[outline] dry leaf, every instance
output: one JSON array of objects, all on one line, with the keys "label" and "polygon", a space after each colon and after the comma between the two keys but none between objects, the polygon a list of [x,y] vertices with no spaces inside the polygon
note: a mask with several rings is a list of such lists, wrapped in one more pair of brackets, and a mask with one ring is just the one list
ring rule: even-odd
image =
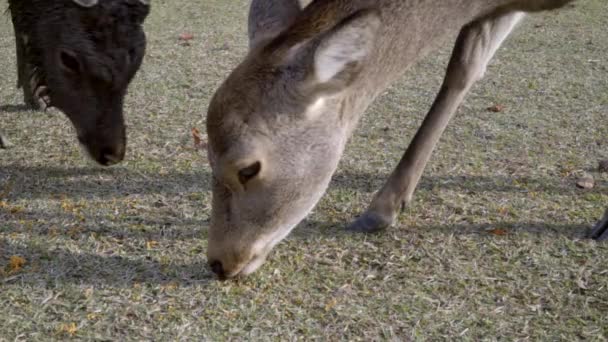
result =
[{"label": "dry leaf", "polygon": [[158,246],[158,242],[156,241],[150,240],[152,241],[147,241],[146,243],[146,247],[148,250],[152,250],[153,249],[157,246]]},{"label": "dry leaf", "polygon": [[75,323],[71,322],[73,323],[65,324],[65,323],[60,325],[57,330],[58,330],[58,333],[69,334],[67,335],[73,336],[75,335],[78,330],[78,329]]},{"label": "dry leaf", "polygon": [[487,108],[488,111],[494,112],[496,113],[504,111],[505,107],[504,105],[497,104]]},{"label": "dry leaf", "polygon": [[494,235],[501,236],[507,235],[507,231],[503,229],[496,228],[488,231],[489,233]]},{"label": "dry leaf", "polygon": [[26,263],[26,261],[23,257],[14,255],[10,257],[8,267],[8,272],[10,273],[14,273],[20,271]]},{"label": "dry leaf", "polygon": [[197,128],[196,129],[195,127],[191,129],[191,133],[193,138],[194,143],[194,147],[197,149],[203,150],[207,148],[207,143],[204,141],[200,132]]},{"label": "dry leaf", "polygon": [[332,298],[332,299],[328,301],[328,302],[325,306],[325,311],[329,311],[334,307],[337,305],[337,300],[336,298]]}]

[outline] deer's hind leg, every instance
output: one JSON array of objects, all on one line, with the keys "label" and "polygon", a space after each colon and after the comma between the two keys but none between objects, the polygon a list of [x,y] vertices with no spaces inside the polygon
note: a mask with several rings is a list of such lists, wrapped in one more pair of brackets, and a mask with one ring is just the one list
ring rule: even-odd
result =
[{"label": "deer's hind leg", "polygon": [[348,230],[360,232],[374,232],[387,228],[393,224],[401,208],[408,205],[411,201],[415,189],[434,148],[450,120],[474,83],[483,77],[487,66],[496,51],[515,26],[525,15],[521,12],[509,12],[496,14],[477,20],[463,27],[457,39],[441,89],[423,122],[398,165],[382,188],[375,196],[366,212],[349,226]]}]

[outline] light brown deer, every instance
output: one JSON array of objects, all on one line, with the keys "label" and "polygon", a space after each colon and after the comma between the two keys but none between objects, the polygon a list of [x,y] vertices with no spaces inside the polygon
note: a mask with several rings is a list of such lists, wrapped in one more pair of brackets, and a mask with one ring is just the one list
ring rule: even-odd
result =
[{"label": "light brown deer", "polygon": [[[208,153],[213,171],[213,196],[211,224],[208,239],[208,260],[213,271],[222,279],[250,274],[262,264],[272,248],[288,234],[313,208],[326,190],[347,142],[360,116],[374,99],[414,63],[440,44],[453,32],[460,31],[441,89],[423,123],[399,164],[364,214],[349,226],[350,230],[362,232],[378,231],[392,225],[401,207],[410,203],[415,188],[436,144],[449,121],[473,84],[482,77],[490,59],[525,13],[559,8],[573,0],[316,0],[303,9],[297,0],[253,0],[250,8],[249,25],[250,52],[218,89],[210,104],[207,120],[209,143]],[[605,219],[594,232],[596,238],[607,238],[607,224]]]}]

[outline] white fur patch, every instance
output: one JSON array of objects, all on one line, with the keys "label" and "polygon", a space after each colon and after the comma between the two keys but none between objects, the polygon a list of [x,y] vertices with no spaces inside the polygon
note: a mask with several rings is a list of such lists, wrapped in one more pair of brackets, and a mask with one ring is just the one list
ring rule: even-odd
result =
[{"label": "white fur patch", "polygon": [[314,119],[318,118],[319,116],[323,111],[326,102],[325,98],[321,97],[320,97],[311,105],[307,108],[306,113],[306,118],[313,120]]}]

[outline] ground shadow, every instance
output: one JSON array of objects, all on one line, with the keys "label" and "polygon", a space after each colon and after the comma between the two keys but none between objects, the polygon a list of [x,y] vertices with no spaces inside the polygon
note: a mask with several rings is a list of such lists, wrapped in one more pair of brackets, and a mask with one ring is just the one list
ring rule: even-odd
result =
[{"label": "ground shadow", "polygon": [[194,170],[190,172],[184,172],[170,171],[165,173],[143,172],[125,167],[113,168],[91,167],[65,167],[9,165],[0,168],[0,189],[5,192],[4,199],[8,200],[27,199],[34,199],[64,196],[74,199],[88,199],[113,198],[131,195],[158,194],[181,194],[190,191],[206,192],[210,190],[210,173],[204,170]]},{"label": "ground shadow", "polygon": [[[294,230],[291,238],[301,239],[305,239],[322,236],[326,237],[347,236],[361,237],[364,238],[371,236],[380,236],[395,230],[404,230],[408,233],[415,234],[422,232],[429,232],[447,235],[471,235],[495,238],[518,233],[536,234],[546,236],[564,236],[570,239],[586,239],[594,224],[570,224],[566,223],[560,224],[534,221],[526,222],[508,221],[492,223],[476,224],[468,224],[430,225],[411,227],[407,227],[399,225],[387,229],[387,230],[368,235],[370,234],[353,233],[346,230],[347,225],[352,222],[334,222],[332,223],[307,220]],[[499,235],[495,234],[497,230],[501,231]]]},{"label": "ground shadow", "polygon": [[7,104],[5,105],[0,105],[0,111],[3,112],[13,113],[26,111],[30,111],[33,109],[24,104]]},{"label": "ground shadow", "polygon": [[[119,240],[156,241],[170,240],[175,241],[185,241],[200,238],[205,234],[209,224],[209,220],[206,216],[202,218],[186,218],[180,215],[159,213],[159,208],[151,207],[141,211],[137,216],[127,217],[110,223],[107,217],[108,213],[95,215],[87,215],[85,220],[78,219],[75,214],[54,210],[21,210],[17,213],[12,212],[11,208],[0,207],[0,232],[7,234],[15,233],[19,234],[23,233],[45,237],[56,235],[69,236],[74,238],[87,237],[92,235],[108,237]],[[35,222],[33,226],[28,226],[23,222]],[[65,226],[66,221],[71,224]]]},{"label": "ground shadow", "polygon": [[[17,244],[0,238],[0,260],[6,260],[15,255],[23,257],[27,262],[26,268],[20,272],[0,276],[0,285],[14,283],[45,287],[66,284],[90,285],[94,286],[105,285],[116,287],[131,287],[136,283],[155,286],[170,283],[187,286],[211,283],[215,278],[206,265],[206,261],[202,255],[199,262],[187,263],[176,262],[162,263],[148,256],[139,255],[131,257],[110,254],[106,255],[86,253],[78,253],[52,247],[48,248],[33,244]],[[496,239],[503,239],[514,233],[523,232],[545,236],[549,234],[554,236],[563,235],[573,239],[584,239],[589,227],[575,224],[549,224],[538,222],[506,222],[498,224],[469,225],[465,224],[406,228],[413,236],[422,230],[431,231],[447,235],[475,235],[481,238]],[[337,225],[329,227],[327,223],[308,221],[296,230],[289,239],[309,239],[321,236],[353,236],[368,240],[369,236],[349,233]],[[506,231],[505,236],[498,236],[488,231],[497,227]],[[325,227],[319,229],[313,227]]]},{"label": "ground shadow", "polygon": [[146,256],[132,258],[116,255],[101,255],[85,253],[76,253],[61,249],[44,248],[33,244],[19,245],[0,239],[0,260],[8,260],[12,256],[20,256],[26,260],[26,266],[22,271],[12,274],[7,270],[4,275],[0,277],[0,285],[14,283],[44,287],[65,284],[107,285],[118,287],[132,287],[134,283],[154,285],[172,283],[176,283],[182,286],[205,284],[215,279],[207,267],[204,260],[187,264],[171,262],[165,264]]},{"label": "ground shadow", "polygon": [[[559,195],[577,194],[582,190],[575,187],[573,182],[566,182],[559,178],[538,178],[522,176],[475,176],[461,175],[449,176],[423,176],[417,188],[418,191],[423,190],[432,190],[436,188],[447,189],[459,189],[466,193],[499,192],[525,193],[530,192],[535,192]],[[330,187],[355,190],[370,193],[378,191],[388,178],[389,174],[375,174],[367,172],[357,172],[343,171],[338,173],[334,176]],[[589,190],[585,190],[585,192],[596,193],[603,193],[607,188],[601,184],[597,184],[596,188]]]}]

